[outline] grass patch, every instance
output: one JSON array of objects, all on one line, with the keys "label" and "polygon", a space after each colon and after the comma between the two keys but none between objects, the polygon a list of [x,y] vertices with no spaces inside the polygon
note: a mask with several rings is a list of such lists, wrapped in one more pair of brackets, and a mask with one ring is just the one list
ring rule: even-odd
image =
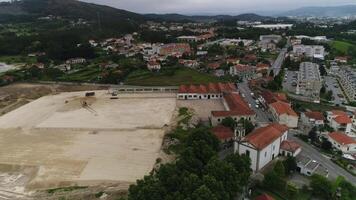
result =
[{"label": "grass patch", "polygon": [[198,72],[198,71],[187,68],[176,68],[174,69],[165,69],[158,73],[153,73],[149,71],[145,70],[139,70],[135,71],[128,76],[125,84],[131,85],[150,86],[177,86],[183,84],[204,84],[212,82],[225,82],[227,81],[221,78],[218,78],[212,75]]},{"label": "grass patch", "polygon": [[99,68],[97,67],[87,67],[80,69],[80,70],[70,74],[67,74],[59,78],[60,81],[64,81],[79,82],[90,82],[97,79],[101,72]]},{"label": "grass patch", "polygon": [[295,110],[299,112],[302,112],[306,110],[310,110],[315,111],[324,112],[332,110],[345,110],[345,108],[341,107],[334,106],[329,104],[322,103],[318,104],[319,103],[306,102],[298,100],[291,98],[290,99],[291,101]]},{"label": "grass patch", "polygon": [[343,41],[335,41],[333,42],[332,43],[332,48],[336,50],[338,52],[342,54],[347,54],[350,47],[351,48],[356,48],[356,46],[350,43]]},{"label": "grass patch", "polygon": [[49,189],[48,188],[47,193],[52,194],[59,192],[68,192],[76,190],[85,189],[89,188],[86,186],[72,186],[70,187],[57,188]]},{"label": "grass patch", "polygon": [[19,55],[20,56],[0,56],[0,62],[6,63],[9,64],[24,63],[28,64],[35,63],[37,62],[37,58],[33,57],[31,57]]}]

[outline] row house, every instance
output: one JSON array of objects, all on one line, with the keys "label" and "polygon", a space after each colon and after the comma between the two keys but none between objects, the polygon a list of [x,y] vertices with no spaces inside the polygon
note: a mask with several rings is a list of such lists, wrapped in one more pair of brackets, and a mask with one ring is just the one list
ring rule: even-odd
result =
[{"label": "row house", "polygon": [[346,112],[338,110],[327,111],[327,119],[330,125],[334,130],[343,132],[349,135],[352,135],[352,120],[348,115]]},{"label": "row house", "polygon": [[330,141],[334,148],[339,150],[343,152],[344,153],[352,153],[352,154],[356,153],[356,140],[341,132],[333,132],[328,134],[328,140]]}]

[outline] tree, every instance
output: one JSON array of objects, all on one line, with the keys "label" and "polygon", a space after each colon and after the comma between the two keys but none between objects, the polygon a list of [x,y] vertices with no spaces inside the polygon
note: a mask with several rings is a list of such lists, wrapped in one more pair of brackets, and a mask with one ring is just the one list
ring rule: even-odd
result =
[{"label": "tree", "polygon": [[285,169],[285,173],[288,174],[295,173],[293,172],[297,169],[297,165],[295,157],[289,156],[288,156],[286,160],[283,161],[283,164]]},{"label": "tree", "polygon": [[331,151],[332,149],[332,143],[326,139],[323,139],[321,146],[322,149],[326,151]]},{"label": "tree", "polygon": [[313,142],[316,142],[318,139],[318,137],[315,126],[309,133],[308,135],[309,139]]},{"label": "tree", "polygon": [[332,199],[335,191],[333,191],[333,186],[331,182],[326,178],[322,176],[318,175],[313,175],[311,178],[310,186],[312,189],[314,195],[321,197],[324,199]]},{"label": "tree", "polygon": [[285,177],[286,171],[284,166],[282,162],[281,161],[277,161],[276,165],[274,167],[274,171],[277,175],[277,176],[281,177]]},{"label": "tree", "polygon": [[233,130],[236,128],[237,124],[237,123],[232,117],[228,117],[223,119],[221,124],[224,126],[231,128]]},{"label": "tree", "polygon": [[246,119],[240,119],[239,122],[239,124],[242,124],[245,130],[245,134],[247,135],[253,131],[255,127],[252,123],[252,122]]}]

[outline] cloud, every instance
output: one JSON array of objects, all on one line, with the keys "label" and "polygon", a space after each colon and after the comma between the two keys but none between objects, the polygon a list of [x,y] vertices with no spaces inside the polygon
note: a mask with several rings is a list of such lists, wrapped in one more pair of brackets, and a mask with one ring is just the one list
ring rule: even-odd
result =
[{"label": "cloud", "polygon": [[186,14],[201,13],[244,13],[254,11],[282,11],[307,6],[330,6],[335,5],[356,4],[355,0],[82,0],[82,1],[108,5],[115,7],[141,13],[182,13]]}]

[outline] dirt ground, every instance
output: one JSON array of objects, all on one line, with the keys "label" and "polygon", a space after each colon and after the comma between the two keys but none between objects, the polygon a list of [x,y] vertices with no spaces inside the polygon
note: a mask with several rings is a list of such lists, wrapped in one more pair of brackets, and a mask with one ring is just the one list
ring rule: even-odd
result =
[{"label": "dirt ground", "polygon": [[209,121],[209,116],[211,115],[211,111],[218,111],[225,110],[222,100],[216,99],[218,100],[177,100],[177,106],[180,107],[185,107],[189,108],[194,111],[195,116],[197,116],[202,121]]},{"label": "dirt ground", "polygon": [[[75,184],[84,185],[97,185],[103,183],[119,183],[125,188],[151,171],[157,158],[162,154],[161,149],[162,140],[165,133],[165,127],[171,123],[176,107],[175,94],[135,94],[119,95],[118,99],[111,99],[107,91],[96,91],[95,97],[84,98],[84,92],[73,92],[46,96],[21,107],[0,117],[0,189],[8,192],[9,188],[2,188],[2,185],[8,185],[12,179],[11,184],[16,186],[12,192],[19,192],[31,190],[66,186]],[[1,166],[11,166],[2,168]]]}]

